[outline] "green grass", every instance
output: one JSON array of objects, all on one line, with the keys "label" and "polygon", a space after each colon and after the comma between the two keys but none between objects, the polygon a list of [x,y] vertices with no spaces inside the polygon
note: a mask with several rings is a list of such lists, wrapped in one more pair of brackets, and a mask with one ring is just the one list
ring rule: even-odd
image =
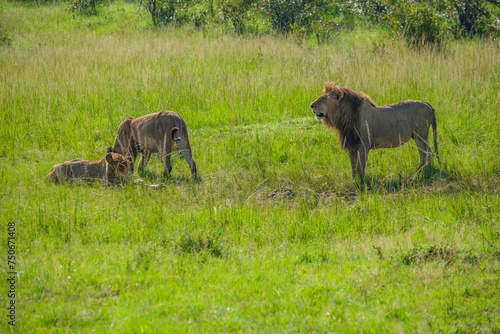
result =
[{"label": "green grass", "polygon": [[[402,42],[391,40],[382,32],[354,30],[341,34],[334,44],[317,47],[300,46],[287,37],[218,35],[189,28],[150,29],[145,15],[137,12],[136,5],[113,3],[97,16],[73,16],[62,5],[33,7],[3,1],[0,20],[14,39],[11,47],[0,49],[0,220],[4,227],[0,240],[6,245],[8,221],[17,222],[17,332],[27,332],[268,332],[470,332],[487,333],[500,331],[500,201],[499,197],[500,175],[500,43],[492,40],[453,41],[442,51],[408,49]],[[437,111],[439,147],[443,163],[417,172],[418,156],[414,142],[396,149],[370,151],[365,189],[358,189],[351,178],[347,153],[341,152],[336,138],[315,120],[308,106],[321,92],[324,81],[334,81],[367,93],[379,106],[411,98],[429,101]],[[127,116],[138,116],[164,109],[176,110],[186,121],[201,180],[192,181],[187,164],[176,155],[171,179],[161,177],[161,165],[155,156],[142,177],[148,184],[165,183],[165,188],[153,189],[127,183],[122,187],[47,184],[45,177],[52,165],[75,158],[100,159],[113,140],[119,123]],[[0,305],[7,305],[6,266],[1,266]],[[16,332],[1,317],[2,332]]]}]

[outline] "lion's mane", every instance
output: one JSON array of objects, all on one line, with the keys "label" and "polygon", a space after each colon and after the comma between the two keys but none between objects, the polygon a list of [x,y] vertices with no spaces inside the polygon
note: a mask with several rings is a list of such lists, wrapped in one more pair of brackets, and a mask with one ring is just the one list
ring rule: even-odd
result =
[{"label": "lion's mane", "polygon": [[335,110],[330,110],[334,107],[332,103],[328,104],[330,109],[328,115],[325,115],[324,122],[326,126],[334,131],[339,139],[339,142],[342,150],[347,150],[355,148],[361,144],[361,141],[358,130],[360,125],[360,116],[363,101],[368,101],[374,108],[377,105],[364,93],[333,83],[326,83],[324,86],[324,93],[331,99],[335,98],[338,94],[342,94],[343,96],[340,100],[340,107]]}]

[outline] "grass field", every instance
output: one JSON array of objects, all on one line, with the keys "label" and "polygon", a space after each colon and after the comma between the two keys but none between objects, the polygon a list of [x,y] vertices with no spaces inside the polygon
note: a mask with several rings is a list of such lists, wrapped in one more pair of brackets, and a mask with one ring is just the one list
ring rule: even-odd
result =
[{"label": "grass field", "polygon": [[[498,39],[451,41],[444,50],[415,50],[377,30],[356,29],[342,33],[333,44],[316,47],[300,45],[284,37],[218,35],[188,28],[150,29],[144,13],[137,13],[136,5],[118,2],[107,7],[96,17],[73,16],[61,5],[30,7],[1,0],[0,20],[14,38],[11,47],[0,48],[0,164],[1,278],[0,305],[9,305],[7,255],[8,222],[16,222],[16,327],[9,326],[5,310],[1,315],[1,332],[116,332],[127,333],[180,332],[344,332],[499,333],[500,329],[500,47]],[[414,142],[396,149],[370,151],[366,185],[362,191],[353,183],[347,154],[340,151],[336,137],[315,120],[308,106],[321,92],[324,81],[334,81],[367,93],[379,106],[411,98],[429,101],[437,112],[439,148],[442,162],[417,173],[418,155]],[[200,180],[192,180],[186,162],[175,156],[171,178],[161,176],[161,164],[155,156],[142,177],[148,184],[165,183],[165,187],[157,190],[127,183],[121,187],[50,184],[44,178],[54,164],[77,158],[100,160],[113,140],[119,123],[127,116],[135,117],[165,109],[177,111],[186,121]]]}]

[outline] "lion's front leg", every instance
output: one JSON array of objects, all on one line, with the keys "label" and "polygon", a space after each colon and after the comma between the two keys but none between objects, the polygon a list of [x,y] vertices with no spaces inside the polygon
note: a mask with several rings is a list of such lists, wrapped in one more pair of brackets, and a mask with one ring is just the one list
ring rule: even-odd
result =
[{"label": "lion's front leg", "polygon": [[364,178],[365,168],[366,170],[367,161],[369,150],[369,148],[363,147],[364,148],[360,148],[358,152],[359,166],[358,164],[359,173],[362,178]]},{"label": "lion's front leg", "polygon": [[355,180],[358,175],[363,180],[369,149],[361,148],[355,148],[357,149],[353,149],[349,150],[349,156],[351,163],[352,175]]},{"label": "lion's front leg", "polygon": [[359,163],[358,154],[358,149],[352,149],[350,150],[349,151],[349,156],[351,164],[352,175],[355,180],[358,173],[358,167]]},{"label": "lion's front leg", "polygon": [[139,171],[143,171],[147,166],[147,165],[149,162],[151,154],[149,151],[144,151],[146,152],[143,152],[139,161],[138,168]]}]

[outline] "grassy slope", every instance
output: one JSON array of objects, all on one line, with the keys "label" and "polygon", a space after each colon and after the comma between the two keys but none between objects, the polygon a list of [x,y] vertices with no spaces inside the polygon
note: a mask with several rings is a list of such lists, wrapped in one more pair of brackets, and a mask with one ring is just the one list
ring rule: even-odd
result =
[{"label": "grassy slope", "polygon": [[[61,7],[24,8],[5,2],[0,17],[15,39],[14,47],[0,50],[0,221],[18,221],[18,328],[28,333],[57,330],[143,332],[159,331],[294,331],[377,332],[492,331],[500,329],[499,269],[499,152],[500,49],[497,41],[472,41],[453,43],[444,52],[413,51],[376,33],[366,40],[359,31],[347,32],[333,45],[309,49],[277,37],[241,38],[208,36],[192,30],[148,31],[146,17],[137,14],[134,6],[119,4],[111,6],[97,17],[74,17]],[[372,151],[368,164],[369,184],[366,191],[358,191],[351,182],[347,155],[339,151],[337,140],[314,120],[307,106],[321,91],[322,82],[333,80],[366,92],[380,105],[410,98],[427,100],[437,109],[439,146],[444,165],[417,174],[418,155],[414,143],[392,150]],[[153,158],[143,179],[152,183],[164,182],[166,187],[157,191],[129,184],[123,188],[48,185],[43,178],[53,164],[74,158],[99,159],[112,140],[118,124],[125,116],[137,116],[163,109],[177,110],[186,121],[202,181],[191,182],[186,162],[175,157],[172,179],[161,179],[159,161]],[[0,303],[7,304],[7,294],[1,293]]]}]

